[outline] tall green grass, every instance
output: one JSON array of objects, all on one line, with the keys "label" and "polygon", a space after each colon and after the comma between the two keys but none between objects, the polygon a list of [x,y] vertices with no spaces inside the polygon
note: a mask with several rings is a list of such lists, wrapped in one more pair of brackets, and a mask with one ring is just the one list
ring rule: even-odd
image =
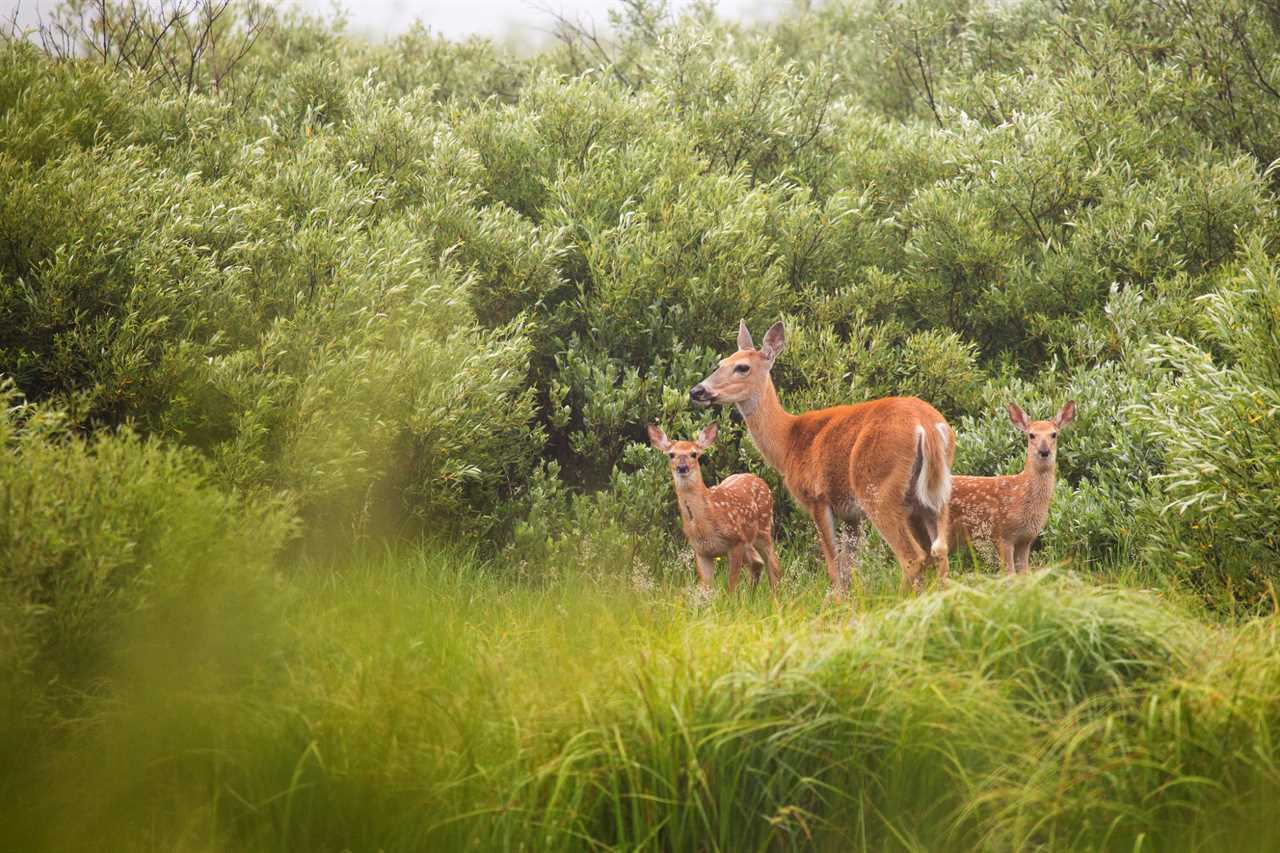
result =
[{"label": "tall green grass", "polygon": [[[1092,584],[1053,570],[1013,582],[973,575],[914,599],[875,589],[854,609],[827,604],[815,573],[792,562],[780,604],[761,591],[702,601],[678,580],[638,585],[573,569],[553,584],[512,584],[506,567],[455,548],[429,548],[340,567],[299,569],[259,591],[277,606],[248,608],[224,630],[259,638],[253,654],[174,671],[168,649],[183,647],[182,661],[201,660],[202,634],[154,609],[122,638],[118,667],[76,705],[42,712],[19,761],[0,764],[0,847],[15,849],[265,850],[584,849],[760,850],[769,849],[1274,849],[1280,835],[1268,810],[1280,788],[1280,657],[1274,616],[1230,625],[1208,623],[1166,595]],[[48,690],[28,683],[7,697],[6,709]]]}]

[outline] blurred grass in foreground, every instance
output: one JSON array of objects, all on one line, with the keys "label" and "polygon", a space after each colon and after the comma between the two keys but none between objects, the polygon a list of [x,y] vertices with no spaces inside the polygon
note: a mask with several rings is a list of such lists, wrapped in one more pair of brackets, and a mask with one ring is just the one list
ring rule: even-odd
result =
[{"label": "blurred grass in foreground", "polygon": [[[158,602],[121,623],[100,679],[75,689],[6,670],[4,763],[0,764],[0,846],[9,849],[322,850],[513,849],[1031,849],[1274,849],[1280,835],[1268,809],[1280,787],[1280,659],[1273,616],[1226,626],[1203,621],[1168,595],[1095,585],[1054,570],[1012,582],[972,575],[918,598],[900,598],[886,577],[851,608],[825,604],[817,572],[790,553],[781,607],[763,591],[701,602],[679,580],[630,583],[569,571],[554,585],[511,584],[507,568],[458,549],[426,547],[335,569],[310,567],[254,590],[258,604],[215,584]],[[221,625],[201,627],[201,613],[223,613]],[[230,618],[224,597],[238,595]]]}]

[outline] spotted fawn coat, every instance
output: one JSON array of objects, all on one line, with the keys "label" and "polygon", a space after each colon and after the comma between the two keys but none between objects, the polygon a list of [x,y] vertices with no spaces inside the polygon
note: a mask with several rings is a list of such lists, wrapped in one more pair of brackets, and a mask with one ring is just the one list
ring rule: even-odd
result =
[{"label": "spotted fawn coat", "polygon": [[707,487],[702,479],[699,457],[714,442],[717,426],[711,423],[699,436],[696,442],[672,441],[654,424],[648,427],[652,444],[668,456],[685,536],[695,554],[701,585],[710,589],[716,557],[727,556],[730,562],[729,591],[735,590],[742,564],[749,561],[754,582],[758,582],[761,568],[767,565],[771,589],[776,593],[779,577],[779,569],[772,543],[773,499],[768,485],[759,477],[746,473],[733,474],[714,487]]},{"label": "spotted fawn coat", "polygon": [[1070,400],[1051,421],[1028,421],[1027,416],[1016,404],[1009,404],[1008,409],[1012,423],[1027,435],[1028,444],[1024,470],[1015,475],[988,477],[953,475],[950,520],[951,550],[969,543],[993,547],[1007,574],[1021,573],[1027,571],[1030,547],[1047,522],[1056,476],[1056,449],[1059,430],[1075,417],[1075,402]]}]

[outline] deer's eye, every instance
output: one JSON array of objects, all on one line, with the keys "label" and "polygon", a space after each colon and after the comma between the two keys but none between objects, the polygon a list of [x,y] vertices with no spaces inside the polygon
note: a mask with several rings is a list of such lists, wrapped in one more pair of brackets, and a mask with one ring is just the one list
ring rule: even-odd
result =
[{"label": "deer's eye", "polygon": [[746,364],[739,364],[734,367],[734,372],[740,374],[745,374],[749,372],[750,366]]},{"label": "deer's eye", "polygon": [[695,452],[691,453],[691,458],[696,459],[694,460],[698,459],[700,454],[698,452]]},{"label": "deer's eye", "polygon": [[1050,435],[1051,438],[1056,438],[1058,434],[1057,432],[1052,432]]},{"label": "deer's eye", "polygon": [[669,452],[668,454],[669,458],[674,459],[675,457],[675,453],[673,452]]},{"label": "deer's eye", "polygon": [[1037,438],[1036,434],[1030,432],[1029,437],[1029,438],[1033,440]]}]

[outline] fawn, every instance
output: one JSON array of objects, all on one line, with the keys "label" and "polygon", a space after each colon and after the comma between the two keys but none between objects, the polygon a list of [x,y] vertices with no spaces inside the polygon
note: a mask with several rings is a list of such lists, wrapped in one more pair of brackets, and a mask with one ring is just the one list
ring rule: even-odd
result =
[{"label": "fawn", "polygon": [[695,554],[700,581],[704,590],[710,591],[716,557],[727,555],[729,560],[728,591],[734,591],[743,561],[750,561],[754,587],[758,582],[762,565],[767,564],[771,591],[776,596],[780,573],[772,542],[773,500],[769,486],[758,476],[746,473],[733,474],[716,486],[708,488],[702,478],[699,457],[714,442],[718,426],[713,423],[703,429],[695,442],[669,440],[660,427],[648,425],[649,438],[654,447],[667,454],[680,510],[684,533]]},{"label": "fawn", "polygon": [[854,525],[855,539],[867,517],[894,551],[907,581],[919,591],[925,562],[932,557],[937,562],[939,578],[945,581],[948,567],[948,508],[955,447],[951,428],[937,409],[915,397],[892,397],[795,414],[788,413],[781,405],[769,372],[785,344],[783,323],[777,322],[767,331],[761,349],[756,349],[745,323],[740,323],[736,352],[721,361],[718,368],[689,392],[693,401],[702,404],[735,404],[765,462],[782,474],[788,491],[815,521],[834,596],[840,598],[844,592],[835,543],[836,518]]},{"label": "fawn", "polygon": [[952,479],[950,544],[953,549],[966,541],[988,543],[994,546],[1007,574],[1021,573],[1027,570],[1030,547],[1046,524],[1055,481],[1057,440],[1059,431],[1075,418],[1075,401],[1068,401],[1051,421],[1029,421],[1022,409],[1015,404],[1008,404],[1009,420],[1028,437],[1026,460],[1022,473],[1006,476],[983,477],[955,475]]}]

